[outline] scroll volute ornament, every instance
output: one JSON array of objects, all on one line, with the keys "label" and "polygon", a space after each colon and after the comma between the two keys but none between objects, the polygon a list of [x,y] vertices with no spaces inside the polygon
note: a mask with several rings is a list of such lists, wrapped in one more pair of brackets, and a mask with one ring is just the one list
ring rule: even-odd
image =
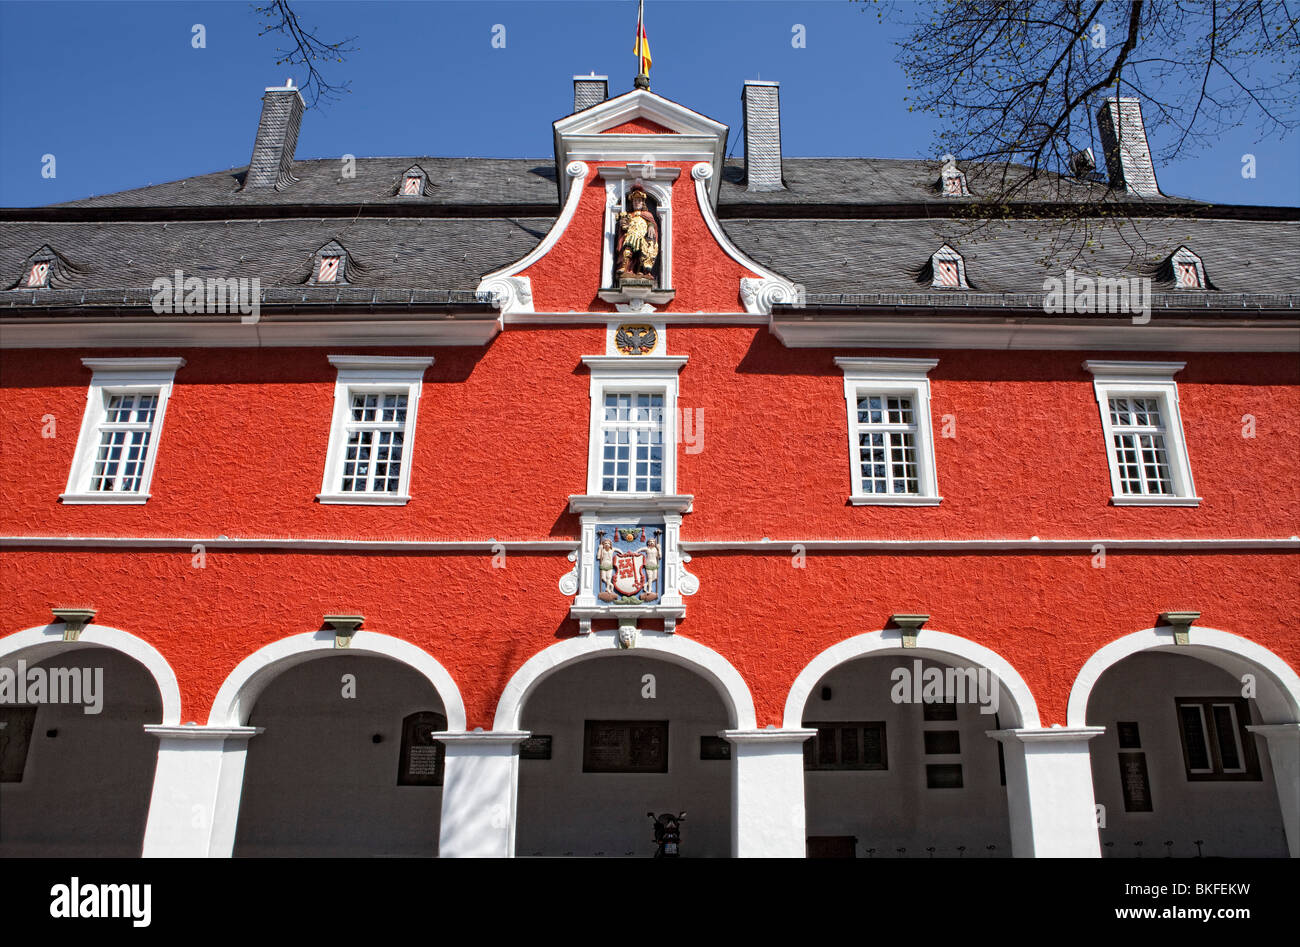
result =
[{"label": "scroll volute ornament", "polygon": [[653,268],[659,252],[659,228],[655,217],[648,207],[648,194],[641,186],[637,184],[628,194],[629,210],[618,215],[615,251],[615,276],[620,285],[630,282],[652,285],[654,281]]}]

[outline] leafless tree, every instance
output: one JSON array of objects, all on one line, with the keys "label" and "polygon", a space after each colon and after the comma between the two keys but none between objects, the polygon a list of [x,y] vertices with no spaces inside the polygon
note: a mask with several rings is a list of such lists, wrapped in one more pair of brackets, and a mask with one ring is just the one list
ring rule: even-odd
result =
[{"label": "leafless tree", "polygon": [[258,36],[274,33],[280,34],[285,45],[277,50],[277,65],[305,67],[307,74],[305,81],[300,81],[299,86],[308,107],[314,107],[318,102],[335,100],[348,91],[349,81],[335,84],[326,80],[322,68],[331,63],[343,63],[345,54],[356,52],[355,35],[333,43],[325,42],[318,37],[315,27],[309,28],[304,27],[288,0],[272,0],[255,8],[253,12],[263,20],[263,26]]}]

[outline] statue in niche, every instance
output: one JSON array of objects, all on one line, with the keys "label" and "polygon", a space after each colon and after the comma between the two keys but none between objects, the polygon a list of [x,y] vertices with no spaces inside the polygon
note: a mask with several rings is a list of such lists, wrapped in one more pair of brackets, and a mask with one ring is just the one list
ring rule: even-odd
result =
[{"label": "statue in niche", "polygon": [[627,198],[630,209],[618,216],[615,249],[615,277],[620,284],[627,282],[654,284],[653,268],[659,252],[659,233],[656,218],[648,206],[648,194],[638,183],[629,193]]}]

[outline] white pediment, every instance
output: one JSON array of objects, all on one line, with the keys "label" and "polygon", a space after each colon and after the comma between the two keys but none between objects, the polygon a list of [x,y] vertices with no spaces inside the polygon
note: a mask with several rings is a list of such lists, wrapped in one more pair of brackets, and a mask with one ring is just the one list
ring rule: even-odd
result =
[{"label": "white pediment", "polygon": [[[710,182],[710,199],[716,204],[729,130],[727,126],[647,90],[637,89],[553,122],[556,166],[562,206],[566,197],[570,179],[563,172],[571,161],[642,161],[647,158],[664,161],[709,162],[715,171]],[[673,134],[616,133],[608,130],[638,119],[648,120],[669,129]]]}]

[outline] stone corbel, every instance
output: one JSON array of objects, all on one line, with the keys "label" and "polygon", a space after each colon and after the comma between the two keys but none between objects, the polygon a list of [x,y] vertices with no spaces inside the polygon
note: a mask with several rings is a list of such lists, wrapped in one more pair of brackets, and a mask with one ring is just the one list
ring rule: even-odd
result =
[{"label": "stone corbel", "polygon": [[902,638],[902,647],[907,648],[915,648],[917,644],[917,635],[922,626],[929,620],[929,614],[914,614],[894,613],[890,619],[890,623],[901,630]]},{"label": "stone corbel", "polygon": [[323,624],[328,626],[334,631],[335,639],[334,648],[339,649],[349,648],[353,637],[360,626],[364,621],[364,616],[357,614],[330,614],[323,617]]},{"label": "stone corbel", "polygon": [[1159,617],[1161,622],[1172,627],[1174,632],[1175,645],[1189,645],[1189,631],[1192,624],[1200,617],[1201,613],[1197,611],[1172,611],[1161,613]]},{"label": "stone corbel", "polygon": [[78,640],[82,632],[96,614],[96,610],[89,608],[55,608],[51,611],[57,619],[65,623],[63,640],[67,642],[73,642]]}]

